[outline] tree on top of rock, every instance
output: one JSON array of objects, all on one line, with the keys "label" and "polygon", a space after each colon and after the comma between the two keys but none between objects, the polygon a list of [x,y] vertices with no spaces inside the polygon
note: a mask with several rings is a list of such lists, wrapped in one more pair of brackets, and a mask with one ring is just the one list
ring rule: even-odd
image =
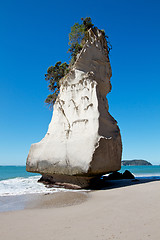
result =
[{"label": "tree on top of rock", "polygon": [[76,23],[71,27],[71,31],[69,35],[69,42],[70,48],[68,50],[71,54],[72,59],[71,60],[70,64],[73,65],[76,60],[76,57],[78,53],[82,50],[83,44],[82,40],[85,39],[86,36],[89,29],[93,27],[95,25],[93,25],[90,17],[88,17],[84,19],[82,18],[81,20],[83,21],[82,24]]},{"label": "tree on top of rock", "polygon": [[[61,61],[57,62],[54,66],[49,67],[47,71],[47,74],[45,74],[45,80],[49,82],[49,83],[48,87],[51,92],[52,93],[47,96],[45,103],[49,104],[52,108],[53,106],[59,93],[60,87],[60,79],[64,77],[70,70],[75,62],[77,58],[77,54],[81,51],[88,38],[88,30],[91,29],[94,31],[95,27],[92,23],[90,16],[86,18],[82,18],[82,24],[76,23],[71,27],[71,31],[69,34],[69,43],[70,47],[68,51],[71,55],[71,59],[69,64],[65,63],[61,63]],[[104,36],[107,42],[107,46],[106,49],[108,52],[108,54],[111,49],[111,46],[108,40],[108,36],[106,36],[104,30],[100,30]]]}]

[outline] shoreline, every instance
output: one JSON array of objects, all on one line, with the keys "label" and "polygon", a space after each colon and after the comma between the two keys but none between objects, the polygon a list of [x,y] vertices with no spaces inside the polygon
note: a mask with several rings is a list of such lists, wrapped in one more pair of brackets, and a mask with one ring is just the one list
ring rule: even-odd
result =
[{"label": "shoreline", "polygon": [[[40,206],[18,211],[6,212],[0,212],[0,235],[3,240],[8,240],[12,239],[21,240],[39,240],[43,239],[54,240],[79,240],[83,239],[94,240],[109,240],[114,239],[125,240],[145,240],[149,239],[154,240],[160,239],[160,231],[159,227],[160,217],[160,208],[159,204],[160,194],[160,181],[154,180],[155,181],[150,181],[131,184],[118,186],[113,185],[108,189],[97,190],[86,193],[87,197],[80,202],[75,204],[61,205],[57,207],[49,206],[51,207]],[[72,196],[69,200],[69,203],[72,199]],[[65,191],[64,195],[68,193]]]},{"label": "shoreline", "polygon": [[[55,191],[55,188],[53,187],[53,192],[35,193],[16,195],[12,195],[0,196],[0,213],[7,212],[21,211],[27,209],[35,209],[39,208],[39,209],[63,207],[68,206],[80,204],[90,198],[92,194],[92,192],[96,191],[100,191],[104,190],[108,191],[112,189],[122,188],[125,187],[129,187],[135,185],[143,184],[151,182],[160,181],[160,176],[146,176],[148,177],[142,176],[144,177],[135,177],[135,179],[129,179],[111,180],[107,180],[105,186],[94,189],[87,189],[89,190],[81,189],[77,190],[71,189],[62,189],[58,187],[57,190],[59,191]],[[52,188],[49,187],[48,189],[52,189]]]}]

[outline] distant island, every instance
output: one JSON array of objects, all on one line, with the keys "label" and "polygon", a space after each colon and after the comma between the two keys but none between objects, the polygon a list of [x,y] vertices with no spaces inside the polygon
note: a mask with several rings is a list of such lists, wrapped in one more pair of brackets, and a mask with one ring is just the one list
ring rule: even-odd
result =
[{"label": "distant island", "polygon": [[133,166],[148,165],[153,165],[151,163],[145,160],[123,160],[121,163],[122,166]]}]

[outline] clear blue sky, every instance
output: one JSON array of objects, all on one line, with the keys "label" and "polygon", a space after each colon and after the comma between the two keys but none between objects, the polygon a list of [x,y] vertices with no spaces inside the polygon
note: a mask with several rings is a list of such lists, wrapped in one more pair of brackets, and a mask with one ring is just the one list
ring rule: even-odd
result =
[{"label": "clear blue sky", "polygon": [[112,85],[112,91],[108,96],[110,112],[117,121],[121,130],[123,145],[123,159],[145,159],[155,164],[160,164],[160,53],[160,0],[126,0],[76,1],[22,0],[9,0],[0,2],[0,49],[0,138],[0,165],[25,165],[26,158],[32,143],[39,141],[45,136],[52,113],[46,106],[44,101],[48,93],[47,84],[43,77],[48,67],[55,64],[59,60],[69,62],[69,57],[67,53],[68,45],[68,35],[70,31],[70,27],[76,22],[80,21],[81,17],[85,17],[90,16],[94,24],[100,29],[104,29],[109,36],[113,47],[110,57],[113,74],[111,81]]}]

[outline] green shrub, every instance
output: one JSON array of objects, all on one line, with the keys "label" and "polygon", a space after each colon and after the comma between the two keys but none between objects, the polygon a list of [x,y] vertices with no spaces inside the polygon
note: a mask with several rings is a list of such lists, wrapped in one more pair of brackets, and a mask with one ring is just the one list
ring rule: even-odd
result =
[{"label": "green shrub", "polygon": [[47,74],[45,74],[45,80],[49,82],[48,88],[52,93],[53,94],[49,94],[45,101],[48,104],[54,105],[55,102],[59,92],[60,86],[60,82],[59,84],[60,79],[64,77],[69,71],[69,65],[65,62],[66,63],[61,63],[60,61],[56,63],[55,66],[48,67]]}]

